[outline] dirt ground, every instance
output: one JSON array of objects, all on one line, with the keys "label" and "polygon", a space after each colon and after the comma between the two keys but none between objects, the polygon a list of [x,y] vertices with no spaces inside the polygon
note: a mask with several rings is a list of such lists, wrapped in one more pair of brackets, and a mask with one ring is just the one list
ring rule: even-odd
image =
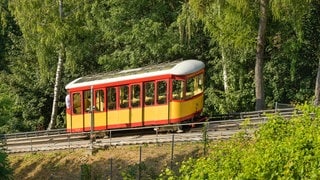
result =
[{"label": "dirt ground", "polygon": [[[199,143],[180,143],[174,145],[172,154],[172,144],[160,144],[162,145],[153,144],[149,145],[133,146],[110,147],[107,149],[103,149],[97,150],[91,155],[89,150],[82,149],[78,150],[71,150],[48,152],[42,152],[18,154],[10,154],[9,158],[11,166],[14,170],[14,179],[26,179],[30,180],[49,179],[62,179],[66,180],[81,179],[138,179],[139,176],[143,179],[156,179],[165,168],[172,168],[177,170],[181,162],[191,157],[200,157],[203,153],[203,144]],[[140,173],[139,175],[140,148],[141,150],[141,156]],[[173,161],[170,160],[173,154]]]}]

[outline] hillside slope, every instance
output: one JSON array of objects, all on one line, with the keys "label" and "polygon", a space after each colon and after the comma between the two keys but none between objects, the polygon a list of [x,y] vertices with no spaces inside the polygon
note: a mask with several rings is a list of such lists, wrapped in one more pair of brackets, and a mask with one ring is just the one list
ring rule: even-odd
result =
[{"label": "hillside slope", "polygon": [[[123,177],[138,177],[139,171],[139,162],[140,146],[125,146],[121,147],[114,147],[104,150],[99,150],[91,156],[87,150],[75,150],[65,151],[43,152],[20,154],[13,154],[9,155],[11,166],[14,170],[14,179],[63,179],[67,180],[80,179],[91,174],[91,177],[99,179],[111,179],[123,179]],[[145,145],[141,146],[141,179],[153,179],[159,175],[163,169],[171,166],[171,155],[172,149],[171,144],[164,144],[162,145]],[[174,169],[177,168],[178,163],[190,157],[197,157],[203,152],[202,144],[192,143],[184,143],[182,144],[175,144],[173,156],[174,156],[173,165]],[[87,170],[91,168],[91,173]]]}]

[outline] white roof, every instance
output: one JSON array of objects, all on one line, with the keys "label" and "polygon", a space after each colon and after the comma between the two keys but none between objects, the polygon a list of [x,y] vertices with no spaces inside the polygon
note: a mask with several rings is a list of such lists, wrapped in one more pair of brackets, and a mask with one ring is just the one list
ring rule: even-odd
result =
[{"label": "white roof", "polygon": [[117,82],[126,80],[130,80],[139,78],[152,77],[156,76],[169,74],[174,75],[186,75],[191,74],[200,70],[205,67],[204,63],[198,60],[185,60],[183,61],[177,61],[150,66],[143,67],[139,68],[125,70],[116,72],[112,72],[101,74],[94,75],[90,76],[81,77],[67,84],[65,88],[68,89],[77,88],[87,86],[92,86],[107,83]]}]

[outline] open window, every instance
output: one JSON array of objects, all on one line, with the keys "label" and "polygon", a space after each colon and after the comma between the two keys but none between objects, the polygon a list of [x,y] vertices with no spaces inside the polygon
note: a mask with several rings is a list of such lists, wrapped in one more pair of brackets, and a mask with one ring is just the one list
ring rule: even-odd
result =
[{"label": "open window", "polygon": [[173,100],[181,100],[183,99],[184,85],[184,81],[180,80],[173,80],[172,83],[172,95]]},{"label": "open window", "polygon": [[157,104],[167,104],[167,82],[165,81],[158,81],[157,84]]},{"label": "open window", "polygon": [[131,107],[136,108],[134,107],[139,107],[141,106],[140,101],[140,94],[141,90],[140,89],[140,85],[136,84],[134,85],[132,85],[131,88]]},{"label": "open window", "polygon": [[192,97],[203,92],[203,74],[198,74],[200,75],[197,75],[193,77],[187,79],[186,96],[188,98]]},{"label": "open window", "polygon": [[194,87],[195,91],[195,95],[202,93],[204,89],[203,80],[203,74],[200,74],[196,76],[195,79],[195,89]]},{"label": "open window", "polygon": [[72,103],[73,113],[75,114],[79,114],[83,113],[81,111],[81,94],[79,93],[73,93],[72,96]]},{"label": "open window", "polygon": [[129,106],[129,86],[125,85],[126,86],[120,86],[120,108],[128,108]]},{"label": "open window", "polygon": [[90,109],[91,105],[91,90],[86,90],[85,92],[84,90],[84,95],[83,99],[84,105],[84,111],[86,112],[90,111],[91,107]]},{"label": "open window", "polygon": [[96,98],[95,104],[96,102],[95,106],[95,110],[99,112],[103,112],[104,110],[104,91],[102,90],[96,90],[95,93],[95,100]]},{"label": "open window", "polygon": [[146,82],[144,86],[145,93],[145,97],[144,102],[145,100],[145,105],[154,105],[154,96],[155,86],[154,82]]},{"label": "open window", "polygon": [[116,108],[116,88],[114,87],[109,87],[111,88],[107,88],[107,102],[108,110],[115,110]]}]

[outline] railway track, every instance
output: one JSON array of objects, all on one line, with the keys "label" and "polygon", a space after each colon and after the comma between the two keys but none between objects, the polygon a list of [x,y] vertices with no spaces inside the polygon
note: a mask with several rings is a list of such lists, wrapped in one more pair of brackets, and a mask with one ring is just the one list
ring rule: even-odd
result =
[{"label": "railway track", "polygon": [[[176,142],[199,141],[203,140],[204,131],[206,131],[207,138],[211,140],[224,139],[230,138],[233,135],[245,129],[250,134],[258,127],[263,124],[268,120],[268,114],[274,114],[276,113],[287,118],[290,118],[294,115],[301,113],[292,108],[286,109],[260,111],[244,112],[207,118],[206,122],[193,123],[189,124],[183,124],[184,127],[189,127],[194,126],[183,133],[161,133],[153,130],[159,126],[128,129],[101,131],[97,133],[106,133],[109,135],[104,138],[98,138],[93,142],[87,137],[90,137],[90,132],[76,133],[67,133],[65,129],[59,129],[51,131],[41,131],[7,134],[1,135],[2,148],[8,153],[18,153],[29,152],[46,151],[68,149],[91,148],[105,148],[111,146],[115,146],[139,144],[160,143],[167,143],[173,140]],[[250,119],[249,124],[244,124],[245,119]],[[161,127],[170,127],[169,125]]]}]

